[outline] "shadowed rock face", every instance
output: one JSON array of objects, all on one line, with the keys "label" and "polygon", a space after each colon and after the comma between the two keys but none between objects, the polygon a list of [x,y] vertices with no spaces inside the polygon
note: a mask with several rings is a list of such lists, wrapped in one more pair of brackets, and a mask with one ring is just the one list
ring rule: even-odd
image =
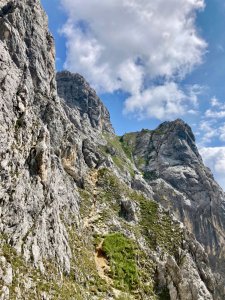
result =
[{"label": "shadowed rock face", "polygon": [[81,115],[82,116],[87,115],[93,128],[100,129],[109,132],[113,133],[114,131],[111,125],[110,120],[109,112],[108,111],[94,91],[82,76],[78,74],[73,74],[67,71],[57,73],[56,77],[57,81],[57,88],[59,97],[63,98],[66,102],[69,107],[78,109]]},{"label": "shadowed rock face", "polygon": [[[55,299],[110,300],[119,298],[132,299],[144,299],[201,300],[224,299],[224,291],[218,287],[219,281],[210,269],[207,254],[195,237],[204,245],[211,259],[211,265],[216,268],[223,259],[224,205],[224,194],[214,180],[209,170],[205,168],[198,153],[190,127],[180,120],[164,123],[155,131],[144,130],[139,133],[131,133],[127,145],[115,135],[111,125],[108,111],[83,77],[66,71],[55,74],[54,63],[54,42],[47,25],[47,19],[38,0],[26,0],[16,1],[0,0],[0,282],[0,300],[40,299],[49,300]],[[108,240],[107,252],[113,248],[120,259],[117,266],[111,255],[102,253],[107,270],[100,270],[95,264],[95,244],[104,248],[104,240]],[[156,201],[172,211],[194,235],[160,205]],[[115,243],[115,238],[124,242],[123,248]],[[138,278],[134,285],[133,278]]]},{"label": "shadowed rock face", "polygon": [[173,122],[166,122],[162,124],[154,131],[143,131],[135,134],[135,140],[132,146],[134,159],[137,166],[139,160],[143,160],[143,164],[138,166],[144,174],[147,181],[152,187],[155,193],[155,199],[178,216],[195,235],[198,240],[205,246],[210,256],[211,264],[216,271],[224,272],[225,239],[225,197],[224,193],[220,187],[215,181],[209,169],[203,165],[202,159],[197,149],[194,136],[190,127],[179,119]]}]

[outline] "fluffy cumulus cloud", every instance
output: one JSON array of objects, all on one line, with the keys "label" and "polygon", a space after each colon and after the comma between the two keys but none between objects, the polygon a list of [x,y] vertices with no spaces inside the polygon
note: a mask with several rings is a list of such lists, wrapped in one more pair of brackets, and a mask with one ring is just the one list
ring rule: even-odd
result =
[{"label": "fluffy cumulus cloud", "polygon": [[217,99],[218,98],[214,97],[210,100],[211,108],[207,109],[205,113],[205,117],[207,118],[220,119],[225,119],[225,104]]},{"label": "fluffy cumulus cloud", "polygon": [[140,93],[135,93],[130,96],[125,102],[125,112],[131,112],[135,114],[139,119],[151,117],[155,117],[160,120],[173,118],[175,116],[180,116],[186,113],[194,114],[196,110],[191,110],[189,107],[190,103],[194,109],[197,105],[196,100],[196,96],[199,90],[197,86],[189,88],[185,91],[181,90],[177,84],[173,82],[167,82],[162,85],[154,86],[150,88],[145,89]]},{"label": "fluffy cumulus cloud", "polygon": [[195,90],[190,91],[181,90],[178,82],[197,65],[201,63],[203,54],[206,48],[206,43],[198,35],[195,25],[195,15],[197,11],[204,8],[204,0],[109,0],[105,1],[93,0],[60,0],[68,15],[68,19],[61,31],[67,38],[67,57],[64,68],[83,74],[98,91],[107,92],[113,92],[120,89],[130,94],[125,104],[125,112],[137,114],[139,118],[154,117],[161,119],[179,116],[188,111],[192,112],[192,107],[197,94]]},{"label": "fluffy cumulus cloud", "polygon": [[200,152],[206,165],[211,169],[216,179],[223,189],[225,190],[225,147],[205,147],[200,149]]},{"label": "fluffy cumulus cloud", "polygon": [[210,107],[206,110],[203,116],[201,121],[199,123],[198,129],[196,133],[200,136],[201,136],[201,140],[200,145],[205,146],[212,144],[216,141],[220,143],[221,143],[225,142],[225,103],[221,101],[215,97],[214,97],[208,102],[210,103]]},{"label": "fluffy cumulus cloud", "polygon": [[215,119],[208,119],[210,120],[205,119],[199,123],[199,127],[197,132],[197,135],[201,135],[201,139],[200,146],[206,146],[213,143],[215,141],[225,142],[225,124],[222,122],[217,122],[217,120]]},{"label": "fluffy cumulus cloud", "polygon": [[205,114],[206,117],[209,118],[217,118],[215,119],[225,118],[225,110],[216,111],[209,109],[208,109]]}]

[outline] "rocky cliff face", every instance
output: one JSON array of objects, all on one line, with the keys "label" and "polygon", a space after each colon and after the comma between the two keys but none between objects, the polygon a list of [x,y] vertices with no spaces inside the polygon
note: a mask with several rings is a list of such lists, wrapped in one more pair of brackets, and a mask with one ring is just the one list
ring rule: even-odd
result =
[{"label": "rocky cliff face", "polygon": [[200,156],[195,144],[195,139],[190,127],[181,120],[177,120],[173,122],[166,122],[162,124],[154,131],[143,131],[139,133],[134,133],[131,140],[128,135],[121,138],[130,145],[133,157],[136,165],[143,173],[146,180],[153,189],[155,194],[154,198],[178,217],[205,247],[210,257],[212,267],[217,271],[224,272],[224,253],[225,242],[224,238],[225,220],[225,194],[215,181],[209,169],[205,167]]},{"label": "rocky cliff face", "polygon": [[109,113],[108,111],[94,91],[82,76],[78,74],[72,74],[67,71],[57,73],[57,88],[59,97],[60,97],[66,101],[66,105],[73,109],[78,110],[81,118],[88,118],[92,127],[97,130],[113,133],[114,131],[111,124],[110,119]]},{"label": "rocky cliff face", "polygon": [[[218,285],[223,276],[219,279],[211,270],[207,254],[215,271],[223,256],[223,193],[203,164],[196,148],[190,128],[182,122],[166,123],[153,132],[147,131],[127,135],[121,138],[116,137],[112,128],[108,111],[82,76],[65,72],[55,75],[54,62],[54,41],[48,30],[47,21],[39,0],[0,1],[0,177],[0,299],[160,299],[185,300],[222,299],[225,293]],[[196,213],[200,216],[200,222],[196,222]]]},{"label": "rocky cliff face", "polygon": [[152,188],[154,192],[153,198],[174,214],[178,219],[182,221],[189,230],[193,232],[198,241],[203,244],[210,258],[210,264],[214,271],[220,273],[224,278],[224,250],[225,242],[224,238],[225,214],[225,195],[223,191],[215,181],[211,172],[208,168],[204,166],[202,159],[195,144],[195,139],[190,127],[181,120],[177,120],[173,122],[166,122],[162,124],[155,130],[142,130],[141,132],[133,133],[121,137],[121,142],[126,145],[130,152],[137,168],[142,171],[144,178]]},{"label": "rocky cliff face", "polygon": [[[66,134],[67,118],[57,98],[54,64],[54,48],[53,39],[48,30],[46,17],[38,1],[1,1],[0,6],[0,79],[1,83],[0,94],[0,100],[1,110],[0,114],[1,124],[0,134],[1,178],[0,197],[1,201],[0,226],[2,234],[7,237],[7,242],[16,249],[17,253],[22,254],[28,262],[32,257],[34,264],[44,270],[42,257],[56,259],[69,272],[69,261],[71,256],[65,227],[62,222],[60,212],[68,213],[67,207],[76,217],[78,210],[78,198],[76,194],[74,181],[66,175],[59,158],[60,151],[66,151],[68,145],[62,146],[62,137]],[[57,127],[57,134],[51,134]],[[66,185],[66,192],[61,188]],[[57,144],[57,148],[52,147]]]}]

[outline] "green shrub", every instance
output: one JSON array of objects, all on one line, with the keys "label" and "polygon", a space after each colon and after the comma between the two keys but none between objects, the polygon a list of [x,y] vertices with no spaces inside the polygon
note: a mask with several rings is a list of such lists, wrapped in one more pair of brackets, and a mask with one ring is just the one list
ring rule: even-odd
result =
[{"label": "green shrub", "polygon": [[144,178],[147,180],[154,180],[158,178],[156,171],[147,171],[145,172],[144,173]]},{"label": "green shrub", "polygon": [[170,296],[169,291],[167,287],[166,287],[158,293],[159,300],[170,300],[171,299]]},{"label": "green shrub", "polygon": [[130,290],[135,289],[138,283],[138,273],[137,269],[136,260],[135,247],[133,242],[126,237],[120,233],[114,233],[106,236],[103,243],[103,250],[105,254],[109,260],[111,269],[111,274],[114,281],[116,287],[126,290]]}]

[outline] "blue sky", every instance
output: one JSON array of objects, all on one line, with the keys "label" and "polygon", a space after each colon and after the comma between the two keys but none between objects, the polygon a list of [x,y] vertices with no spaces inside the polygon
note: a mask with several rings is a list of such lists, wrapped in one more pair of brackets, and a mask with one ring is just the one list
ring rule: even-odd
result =
[{"label": "blue sky", "polygon": [[104,2],[97,0],[41,0],[48,15],[50,29],[54,36],[56,45],[56,70],[69,69],[74,72],[79,72],[96,88],[99,95],[110,111],[112,123],[118,135],[131,131],[135,131],[145,128],[154,128],[163,121],[181,118],[192,126],[196,139],[206,164],[211,168],[220,184],[225,188],[225,48],[225,4],[223,0],[168,0],[166,6],[163,0],[154,1],[136,0],[111,0]]}]

